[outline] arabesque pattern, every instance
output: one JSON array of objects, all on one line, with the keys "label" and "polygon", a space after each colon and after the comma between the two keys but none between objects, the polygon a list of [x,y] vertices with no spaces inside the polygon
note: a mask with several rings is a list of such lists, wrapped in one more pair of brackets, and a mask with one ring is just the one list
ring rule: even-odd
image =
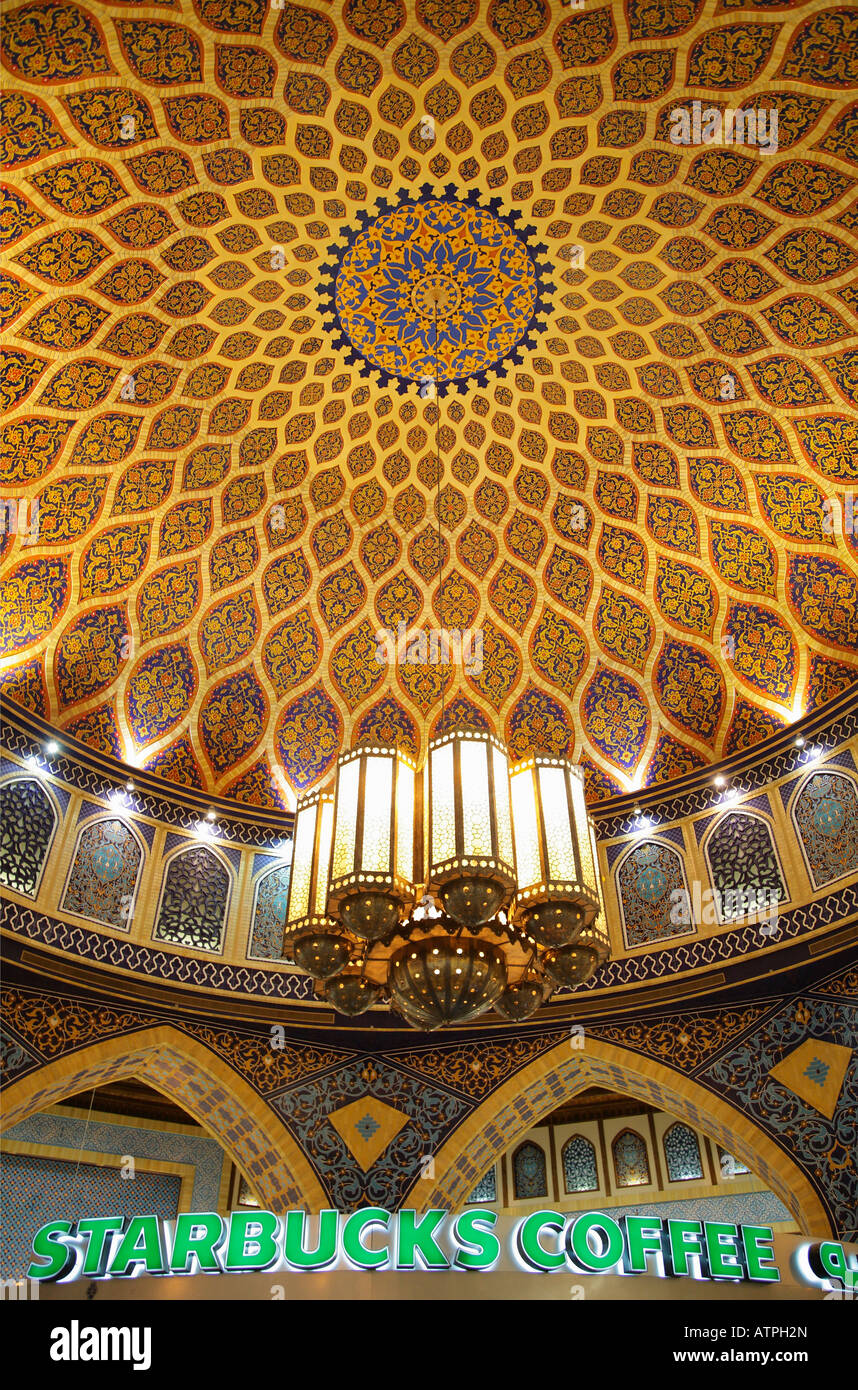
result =
[{"label": "arabesque pattern", "polygon": [[[592,799],[669,779],[755,742],[838,693],[858,675],[858,560],[847,518],[858,473],[856,345],[856,11],[824,0],[754,8],[613,1],[583,14],[539,2],[403,0],[337,6],[177,0],[145,12],[90,2],[13,3],[5,12],[3,156],[12,176],[2,201],[3,481],[8,496],[39,503],[38,524],[0,537],[0,690],[71,733],[175,780],[274,808],[321,778],[357,729],[394,731],[413,749],[458,699],[522,751],[537,745],[582,757]],[[378,622],[468,627],[485,635],[482,667],[379,665],[373,637]],[[778,114],[778,144],[673,143],[677,111],[692,131],[700,92],[715,115],[745,107]],[[390,234],[400,206],[442,210],[433,239],[414,240],[408,306],[398,302]],[[470,306],[449,341],[444,395],[426,394],[426,308],[455,312]],[[349,313],[387,305],[384,355]],[[344,286],[333,314],[331,266]],[[476,227],[497,263],[474,251]]]}]

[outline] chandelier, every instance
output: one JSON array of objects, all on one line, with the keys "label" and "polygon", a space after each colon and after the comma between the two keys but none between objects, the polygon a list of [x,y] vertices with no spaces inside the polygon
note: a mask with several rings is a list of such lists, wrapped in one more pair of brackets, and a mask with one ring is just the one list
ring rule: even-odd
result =
[{"label": "chandelier", "polygon": [[511,764],[504,744],[486,732],[461,728],[431,740],[422,767],[399,748],[366,742],[339,757],[333,792],[316,792],[298,802],[283,954],[315,978],[317,992],[340,1013],[357,1017],[376,1003],[387,1002],[414,1028],[429,1030],[474,1019],[492,1007],[508,1020],[526,1020],[558,987],[582,985],[608,956],[609,944],[603,923],[594,836],[587,816],[581,772],[567,760],[538,753]]}]

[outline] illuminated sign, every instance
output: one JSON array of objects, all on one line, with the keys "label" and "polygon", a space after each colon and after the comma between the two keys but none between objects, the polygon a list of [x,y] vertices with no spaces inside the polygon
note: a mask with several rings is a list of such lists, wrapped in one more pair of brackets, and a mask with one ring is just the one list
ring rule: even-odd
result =
[{"label": "illuminated sign", "polygon": [[[315,1219],[297,1209],[280,1216],[264,1211],[185,1213],[168,1222],[155,1215],[54,1220],[41,1227],[34,1239],[28,1279],[41,1281],[252,1272],[343,1269],[370,1270],[491,1271],[508,1261],[524,1271],[587,1274],[656,1274],[665,1277],[776,1283],[782,1278],[774,1258],[771,1226],[645,1216],[536,1211],[514,1222],[505,1249],[497,1229],[498,1212],[477,1206],[455,1216],[443,1210],[391,1212],[372,1206],[348,1214],[325,1209]],[[856,1258],[835,1241],[803,1245],[797,1255],[796,1273],[806,1283],[853,1290],[858,1282]]]}]

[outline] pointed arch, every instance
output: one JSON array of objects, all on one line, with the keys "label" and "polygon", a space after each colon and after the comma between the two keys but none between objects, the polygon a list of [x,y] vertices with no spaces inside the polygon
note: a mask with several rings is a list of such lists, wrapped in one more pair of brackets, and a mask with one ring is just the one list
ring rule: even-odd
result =
[{"label": "pointed arch", "polygon": [[714,900],[719,922],[723,924],[748,916],[761,909],[748,903],[764,903],[772,895],[781,904],[788,902],[791,896],[783,866],[776,844],[772,819],[761,812],[741,806],[718,817],[707,831],[702,843],[702,849],[711,884],[715,892]]},{"label": "pointed arch", "polygon": [[538,1144],[528,1139],[519,1145],[512,1156],[513,1195],[515,1200],[532,1200],[548,1196],[547,1166],[545,1150]]},{"label": "pointed arch", "polygon": [[247,959],[283,960],[282,943],[289,886],[291,879],[291,862],[282,859],[263,868],[253,879],[253,895],[246,949]]},{"label": "pointed arch", "polygon": [[[138,829],[130,819],[109,810],[84,819],[79,825],[60,899],[61,911],[72,913],[88,920],[127,930],[131,919],[147,853],[147,847]],[[135,860],[119,849],[115,837],[107,836],[91,851],[89,864],[84,859],[84,845],[98,833],[100,826],[104,832],[111,825],[119,826],[137,851]]]},{"label": "pointed arch", "polygon": [[666,1129],[662,1135],[661,1140],[669,1182],[679,1182],[693,1180],[703,1180],[703,1162],[698,1138],[693,1129],[682,1121],[677,1120]]},{"label": "pointed arch", "polygon": [[564,1192],[568,1195],[574,1195],[599,1189],[599,1169],[595,1146],[585,1135],[576,1132],[568,1137],[562,1146],[560,1156],[560,1166],[563,1174]]},{"label": "pointed arch", "polygon": [[651,1186],[651,1177],[649,1151],[646,1138],[633,1127],[627,1126],[612,1138],[611,1151],[613,1166],[613,1176],[617,1189],[633,1187],[638,1185]]},{"label": "pointed arch", "polygon": [[316,1212],[330,1203],[305,1154],[273,1110],[255,1092],[234,1068],[203,1044],[168,1024],[91,1044],[48,1063],[9,1086],[3,1096],[2,1132],[48,1106],[109,1082],[132,1077],[144,1082],[182,1107],[220,1144],[248,1181],[264,1208],[276,1213],[297,1207]]},{"label": "pointed arch", "polygon": [[854,778],[839,766],[824,764],[814,768],[799,783],[790,801],[790,817],[813,888],[818,889],[838,880],[853,872],[858,841],[858,787]]},{"label": "pointed arch", "polygon": [[0,780],[0,882],[14,892],[35,899],[62,819],[62,813],[55,796],[44,782],[22,770]]},{"label": "pointed arch", "polygon": [[693,934],[697,931],[692,918],[684,853],[662,837],[635,840],[622,853],[614,870],[614,883],[620,910],[625,945],[629,949],[673,937]]},{"label": "pointed arch", "polygon": [[[235,881],[235,873],[226,855],[216,846],[200,841],[181,845],[164,859],[161,889],[151,938],[219,955],[223,950]],[[209,861],[213,867],[213,872],[205,871]],[[187,911],[187,902],[193,903],[193,911]]]},{"label": "pointed arch", "polygon": [[[742,1160],[787,1206],[804,1232],[822,1236],[835,1233],[824,1204],[802,1168],[740,1109],[666,1064],[590,1035],[585,1053],[571,1051],[567,1038],[516,1074],[481,1104],[435,1155],[436,1182],[428,1194],[419,1193],[421,1210],[438,1207],[459,1211],[480,1175],[559,1105],[593,1085],[605,1086],[670,1112]],[[410,1192],[403,1202],[409,1206]]]}]

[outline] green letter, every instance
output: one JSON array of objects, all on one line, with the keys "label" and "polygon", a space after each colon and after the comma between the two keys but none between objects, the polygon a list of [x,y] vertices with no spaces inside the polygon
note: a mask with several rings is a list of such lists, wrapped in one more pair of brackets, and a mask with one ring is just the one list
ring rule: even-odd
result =
[{"label": "green letter", "polygon": [[348,1260],[360,1269],[368,1270],[381,1267],[389,1261],[389,1251],[368,1251],[361,1241],[361,1235],[366,1227],[376,1224],[387,1227],[390,1220],[390,1214],[381,1208],[370,1207],[355,1211],[347,1219],[343,1229],[342,1240],[343,1250]]},{"label": "green letter", "polygon": [[454,1223],[453,1230],[454,1239],[460,1244],[470,1246],[471,1250],[457,1252],[454,1263],[458,1267],[471,1270],[481,1270],[490,1269],[500,1257],[500,1243],[492,1231],[483,1231],[478,1223],[493,1226],[497,1223],[498,1215],[495,1211],[490,1209],[483,1210],[475,1209],[467,1212],[459,1216]]},{"label": "green letter", "polygon": [[687,1276],[691,1273],[688,1262],[690,1253],[701,1257],[701,1273],[705,1274],[707,1270],[703,1240],[702,1226],[701,1221],[669,1219],[667,1224],[668,1234],[668,1244],[665,1254],[665,1267],[667,1275],[676,1276]]},{"label": "green letter", "polygon": [[446,1217],[445,1210],[430,1210],[418,1223],[414,1209],[400,1210],[398,1217],[396,1268],[406,1270],[415,1269],[416,1257],[419,1253],[421,1265],[427,1269],[446,1269],[450,1267],[446,1257],[435,1241],[434,1234]]},{"label": "green letter", "polygon": [[626,1216],[620,1218],[619,1224],[624,1234],[623,1268],[626,1273],[648,1273],[647,1252],[662,1254],[662,1222],[660,1218],[643,1216]]},{"label": "green letter", "polygon": [[[274,1214],[264,1211],[251,1212],[233,1212],[230,1217],[228,1241],[224,1269],[228,1271],[255,1270],[259,1271],[269,1269],[277,1263],[280,1253],[276,1238],[279,1232],[279,1220]],[[247,1250],[249,1243],[256,1248],[251,1252]],[[257,1227],[252,1233],[248,1228],[252,1226]]]},{"label": "green letter", "polygon": [[122,1218],[95,1218],[78,1221],[78,1234],[89,1236],[86,1253],[80,1276],[103,1277],[106,1271],[111,1245],[110,1234],[123,1230],[124,1224]]},{"label": "green letter", "polygon": [[[738,1226],[734,1223],[704,1222],[704,1229],[709,1277],[722,1278],[742,1279],[744,1272],[739,1256],[738,1245],[739,1235]],[[731,1243],[733,1248],[731,1253],[728,1249]]]},{"label": "green letter", "polygon": [[773,1240],[773,1232],[771,1228],[760,1226],[743,1226],[741,1228],[748,1278],[757,1281],[780,1281],[780,1273],[776,1264],[764,1260],[765,1256],[773,1256],[772,1244]]},{"label": "green letter", "polygon": [[26,1278],[36,1280],[59,1281],[73,1268],[76,1258],[76,1249],[67,1242],[73,1229],[73,1223],[59,1220],[45,1225],[38,1230],[33,1240],[32,1249],[35,1256],[48,1259],[49,1265],[30,1264]]},{"label": "green letter", "polygon": [[842,1244],[836,1242],[828,1241],[815,1244],[808,1250],[808,1262],[814,1274],[821,1279],[834,1279],[846,1282],[846,1276],[849,1272]]},{"label": "green letter", "polygon": [[[162,1274],[166,1273],[166,1255],[163,1243],[160,1219],[154,1215],[146,1215],[127,1219],[122,1240],[110,1266],[110,1277],[127,1277],[131,1266],[143,1263],[148,1274]],[[140,1249],[139,1244],[141,1237],[143,1243]]]},{"label": "green letter", "polygon": [[305,1213],[297,1210],[290,1210],[285,1217],[284,1261],[292,1268],[303,1270],[315,1270],[327,1268],[336,1261],[339,1211],[326,1209],[320,1212],[318,1244],[315,1251],[307,1251],[304,1247]]},{"label": "green letter", "polygon": [[[191,1273],[194,1256],[198,1260],[200,1272],[215,1273],[222,1272],[215,1253],[216,1247],[222,1243],[225,1232],[225,1223],[217,1213],[186,1213],[177,1216],[170,1269],[173,1274]],[[201,1234],[194,1234],[201,1229]]]},{"label": "green letter", "polygon": [[[622,1231],[614,1220],[600,1213],[589,1213],[578,1218],[567,1233],[567,1250],[572,1257],[585,1272],[602,1272],[614,1267],[624,1255],[624,1243]],[[600,1228],[606,1237],[606,1250],[600,1254],[594,1253],[586,1239],[593,1228]]]},{"label": "green letter", "polygon": [[521,1259],[531,1268],[545,1272],[565,1265],[565,1255],[561,1253],[549,1253],[539,1243],[539,1232],[544,1226],[556,1234],[563,1232],[566,1218],[557,1212],[549,1211],[538,1211],[532,1213],[521,1221],[516,1232],[516,1248]]}]

